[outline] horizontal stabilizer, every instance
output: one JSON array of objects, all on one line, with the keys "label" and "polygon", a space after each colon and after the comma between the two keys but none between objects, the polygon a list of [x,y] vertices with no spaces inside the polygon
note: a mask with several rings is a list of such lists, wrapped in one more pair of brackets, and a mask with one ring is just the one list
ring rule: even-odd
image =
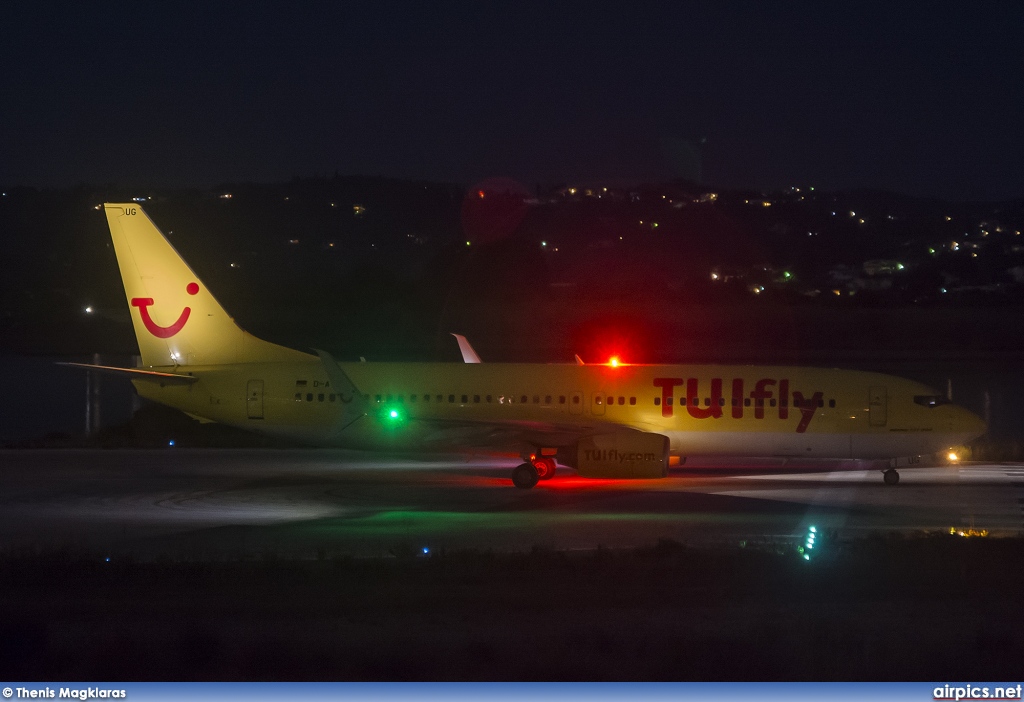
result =
[{"label": "horizontal stabilizer", "polygon": [[58,362],[57,365],[76,367],[91,371],[143,380],[154,380],[167,383],[186,384],[195,382],[199,379],[191,375],[180,374],[136,368],[123,368],[71,362]]}]

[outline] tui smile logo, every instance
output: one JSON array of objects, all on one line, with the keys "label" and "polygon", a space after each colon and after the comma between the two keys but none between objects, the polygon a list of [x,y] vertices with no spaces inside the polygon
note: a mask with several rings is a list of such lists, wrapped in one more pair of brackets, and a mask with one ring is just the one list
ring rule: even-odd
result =
[{"label": "tui smile logo", "polygon": [[[141,318],[146,328],[153,336],[163,339],[175,336],[185,326],[191,311],[190,307],[185,307],[176,321],[169,326],[164,327],[157,324],[150,314],[149,307],[154,304],[153,298],[131,298],[131,306],[139,308]],[[199,291],[199,285],[195,282],[190,282],[185,289],[189,295],[196,295]]]}]

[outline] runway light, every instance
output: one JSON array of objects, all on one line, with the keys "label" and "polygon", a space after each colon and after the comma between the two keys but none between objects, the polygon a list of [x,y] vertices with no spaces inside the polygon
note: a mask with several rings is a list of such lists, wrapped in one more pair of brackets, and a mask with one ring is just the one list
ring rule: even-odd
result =
[{"label": "runway light", "polygon": [[175,440],[172,439],[168,441],[168,446],[170,447],[174,447],[176,444]]},{"label": "runway light", "polygon": [[427,547],[423,547],[422,549],[422,553],[423,555],[427,555],[430,553],[430,549]]},{"label": "runway light", "polygon": [[957,453],[953,452],[949,452],[947,457],[950,462],[955,462],[959,461],[959,457]]}]

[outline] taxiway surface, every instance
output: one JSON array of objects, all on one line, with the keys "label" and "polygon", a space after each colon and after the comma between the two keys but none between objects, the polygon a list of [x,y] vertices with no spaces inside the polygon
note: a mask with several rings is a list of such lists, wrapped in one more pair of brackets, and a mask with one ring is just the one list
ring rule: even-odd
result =
[{"label": "taxiway surface", "polygon": [[985,529],[994,535],[1024,534],[1024,464],[946,466],[903,470],[899,486],[885,486],[877,470],[795,471],[768,464],[678,470],[665,480],[613,481],[579,479],[569,470],[527,492],[513,488],[508,477],[516,460],[462,459],[423,461],[337,451],[247,451],[170,449],[154,451],[0,451],[0,549],[67,549],[114,556],[194,558],[309,557],[413,555],[426,549],[477,550],[583,549],[645,546],[666,538],[693,544],[794,538],[812,525],[853,537],[876,532],[948,531],[951,527]]}]

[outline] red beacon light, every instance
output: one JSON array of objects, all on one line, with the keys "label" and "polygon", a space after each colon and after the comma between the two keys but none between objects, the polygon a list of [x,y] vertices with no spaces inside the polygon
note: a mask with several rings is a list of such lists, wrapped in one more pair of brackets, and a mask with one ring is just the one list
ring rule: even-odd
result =
[{"label": "red beacon light", "polygon": [[614,368],[619,367],[620,361],[618,356],[613,356],[608,360],[608,365]]}]

